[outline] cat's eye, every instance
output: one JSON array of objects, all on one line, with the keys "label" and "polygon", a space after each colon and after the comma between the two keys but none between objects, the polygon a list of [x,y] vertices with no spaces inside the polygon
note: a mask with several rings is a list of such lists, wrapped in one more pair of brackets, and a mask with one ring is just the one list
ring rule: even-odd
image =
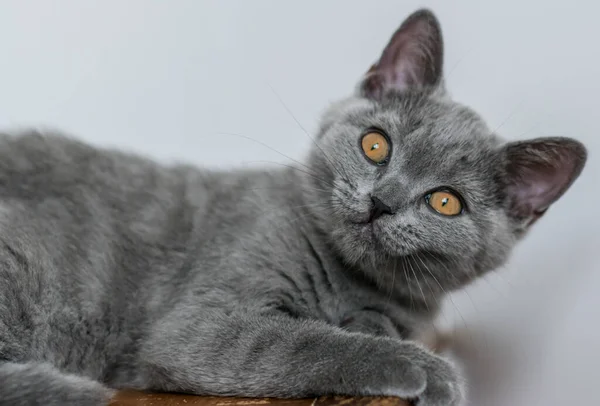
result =
[{"label": "cat's eye", "polygon": [[427,194],[425,197],[427,204],[437,212],[446,216],[455,216],[461,214],[463,211],[463,205],[460,197],[450,191],[440,190]]},{"label": "cat's eye", "polygon": [[361,146],[364,154],[369,160],[378,165],[383,165],[387,163],[390,152],[390,145],[386,136],[380,132],[372,130],[363,135],[361,142]]}]

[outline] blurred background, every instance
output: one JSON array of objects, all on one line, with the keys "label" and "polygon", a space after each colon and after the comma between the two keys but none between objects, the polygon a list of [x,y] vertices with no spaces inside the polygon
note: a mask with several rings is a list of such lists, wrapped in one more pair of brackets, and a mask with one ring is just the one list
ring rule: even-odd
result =
[{"label": "blurred background", "polygon": [[600,5],[589,0],[428,1],[272,0],[94,0],[0,0],[0,128],[4,129],[37,126],[62,129],[95,144],[130,149],[166,162],[181,161],[222,168],[244,165],[264,165],[264,161],[283,162],[287,159],[252,140],[217,134],[228,131],[258,140],[294,158],[303,158],[311,142],[286,110],[286,106],[306,129],[315,131],[320,113],[331,101],[349,94],[403,19],[420,5],[432,8],[441,21],[446,43],[445,71],[449,89],[457,100],[476,108],[507,140],[550,135],[571,136],[586,143],[591,157],[581,178],[521,244],[509,264],[449,300],[439,323],[454,330],[457,350],[467,365],[472,406],[540,405],[600,405],[600,321],[600,185],[596,179],[600,173],[599,65]]}]

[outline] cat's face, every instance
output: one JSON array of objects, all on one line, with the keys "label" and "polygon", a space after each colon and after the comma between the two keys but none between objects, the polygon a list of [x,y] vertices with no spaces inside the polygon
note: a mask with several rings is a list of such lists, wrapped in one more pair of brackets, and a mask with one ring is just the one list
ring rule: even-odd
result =
[{"label": "cat's face", "polygon": [[504,262],[514,244],[537,218],[564,193],[579,174],[585,162],[585,148],[577,142],[567,139],[543,139],[507,144],[493,134],[476,113],[450,100],[445,93],[442,82],[442,40],[438,23],[430,12],[419,11],[408,18],[394,35],[378,63],[371,68],[353,96],[334,105],[325,113],[318,139],[309,161],[313,174],[306,192],[315,208],[314,213],[344,259],[361,267],[382,283],[390,283],[391,269],[401,267],[405,282],[426,281],[432,293],[459,287]]}]

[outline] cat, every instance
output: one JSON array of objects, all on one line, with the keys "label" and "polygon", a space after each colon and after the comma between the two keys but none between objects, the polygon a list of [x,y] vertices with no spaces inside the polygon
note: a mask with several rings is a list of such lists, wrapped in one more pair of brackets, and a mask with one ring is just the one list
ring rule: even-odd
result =
[{"label": "cat", "polygon": [[281,169],[214,171],[183,165],[162,165],[137,155],[91,146],[59,132],[25,131],[0,136],[0,405],[106,405],[117,389],[125,388],[198,394],[288,398],[324,395],[390,395],[412,400],[420,406],[457,405],[464,397],[465,382],[450,362],[417,342],[433,321],[446,294],[464,286],[505,263],[513,247],[578,177],[586,162],[586,147],[572,138],[540,138],[508,143],[492,132],[476,112],[451,100],[443,81],[443,44],[440,24],[431,10],[421,9],[410,15],[393,35],[378,61],[370,68],[349,97],[330,106],[324,114],[306,160]]}]

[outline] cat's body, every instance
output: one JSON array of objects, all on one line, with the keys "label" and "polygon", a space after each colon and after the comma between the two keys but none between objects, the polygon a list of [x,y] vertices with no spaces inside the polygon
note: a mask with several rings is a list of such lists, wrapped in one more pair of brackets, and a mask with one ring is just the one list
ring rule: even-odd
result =
[{"label": "cat's body", "polygon": [[[503,263],[515,243],[552,202],[559,198],[582,170],[586,151],[577,141],[555,138],[506,145],[488,130],[478,115],[448,99],[441,84],[441,38],[435,17],[423,10],[408,18],[354,96],[328,110],[307,162],[292,168],[257,171],[213,172],[185,166],[166,167],[132,155],[98,149],[61,136],[32,133],[0,137],[0,405],[104,405],[111,393],[104,387],[181,391],[202,394],[291,397],[327,394],[384,394],[419,399],[422,406],[453,405],[463,396],[460,378],[447,362],[411,341],[430,325],[446,292],[460,287]],[[389,153],[373,165],[373,151],[389,143]],[[365,150],[365,133],[379,140]],[[461,210],[446,216],[449,199]],[[437,189],[444,205],[435,207]],[[421,46],[429,53],[414,53]]]},{"label": "cat's body", "polygon": [[[167,320],[175,330],[186,324],[184,306],[200,319],[229,316],[242,310],[258,314],[282,313],[298,318],[320,319],[335,326],[352,322],[369,323],[380,314],[386,314],[386,333],[407,336],[435,315],[435,301],[424,307],[421,296],[416,296],[407,309],[392,298],[392,287],[382,294],[372,281],[331,254],[329,242],[315,226],[302,193],[305,173],[290,169],[264,171],[212,172],[184,166],[165,167],[138,157],[97,149],[57,134],[31,133],[2,137],[0,144],[0,178],[2,201],[2,285],[0,331],[10,333],[0,341],[0,354],[8,360],[47,362],[66,372],[81,374],[116,387],[144,387],[148,385],[139,376],[145,368],[144,342],[164,328]],[[206,393],[261,395],[260,387],[240,389],[230,381],[225,388],[205,388]],[[218,346],[235,345],[237,337],[220,337]],[[288,389],[274,386],[270,391],[283,397]],[[237,368],[238,358],[224,357]],[[403,279],[399,274],[395,281],[400,286]],[[240,361],[253,354],[240,354]],[[197,367],[206,367],[205,357]]]},{"label": "cat's body", "polygon": [[[32,280],[22,286],[24,275],[5,274],[3,281],[9,293],[3,305],[9,314],[27,314],[8,327],[13,332],[28,319],[43,319],[49,310],[60,324],[69,324],[63,331],[54,331],[45,323],[14,338],[26,347],[31,336],[46,336],[49,340],[33,344],[27,351],[54,356],[45,347],[49,341],[71,350],[84,344],[85,361],[77,352],[58,362],[74,372],[84,363],[93,377],[112,379],[113,372],[122,366],[118,354],[138,350],[132,340],[147,337],[153,324],[176,306],[187,302],[200,304],[198,311],[231,313],[241,308],[255,311],[283,310],[297,317],[315,317],[337,326],[364,308],[379,309],[409,331],[433,315],[435,302],[427,313],[420,296],[414,298],[413,308],[422,310],[422,317],[401,307],[392,298],[392,288],[384,295],[358,271],[331,256],[329,243],[313,225],[301,192],[302,174],[291,169],[269,171],[211,172],[188,167],[165,167],[146,160],[110,151],[96,149],[60,136],[31,133],[16,137],[4,137],[0,143],[1,178],[3,203],[1,220],[8,263],[28,263]],[[114,353],[88,351],[89,344],[105,347],[104,336],[108,331],[118,339]],[[27,171],[37,174],[16,180],[14,173]],[[29,193],[35,193],[35,202],[27,198]],[[101,323],[96,328],[85,321]]]}]

